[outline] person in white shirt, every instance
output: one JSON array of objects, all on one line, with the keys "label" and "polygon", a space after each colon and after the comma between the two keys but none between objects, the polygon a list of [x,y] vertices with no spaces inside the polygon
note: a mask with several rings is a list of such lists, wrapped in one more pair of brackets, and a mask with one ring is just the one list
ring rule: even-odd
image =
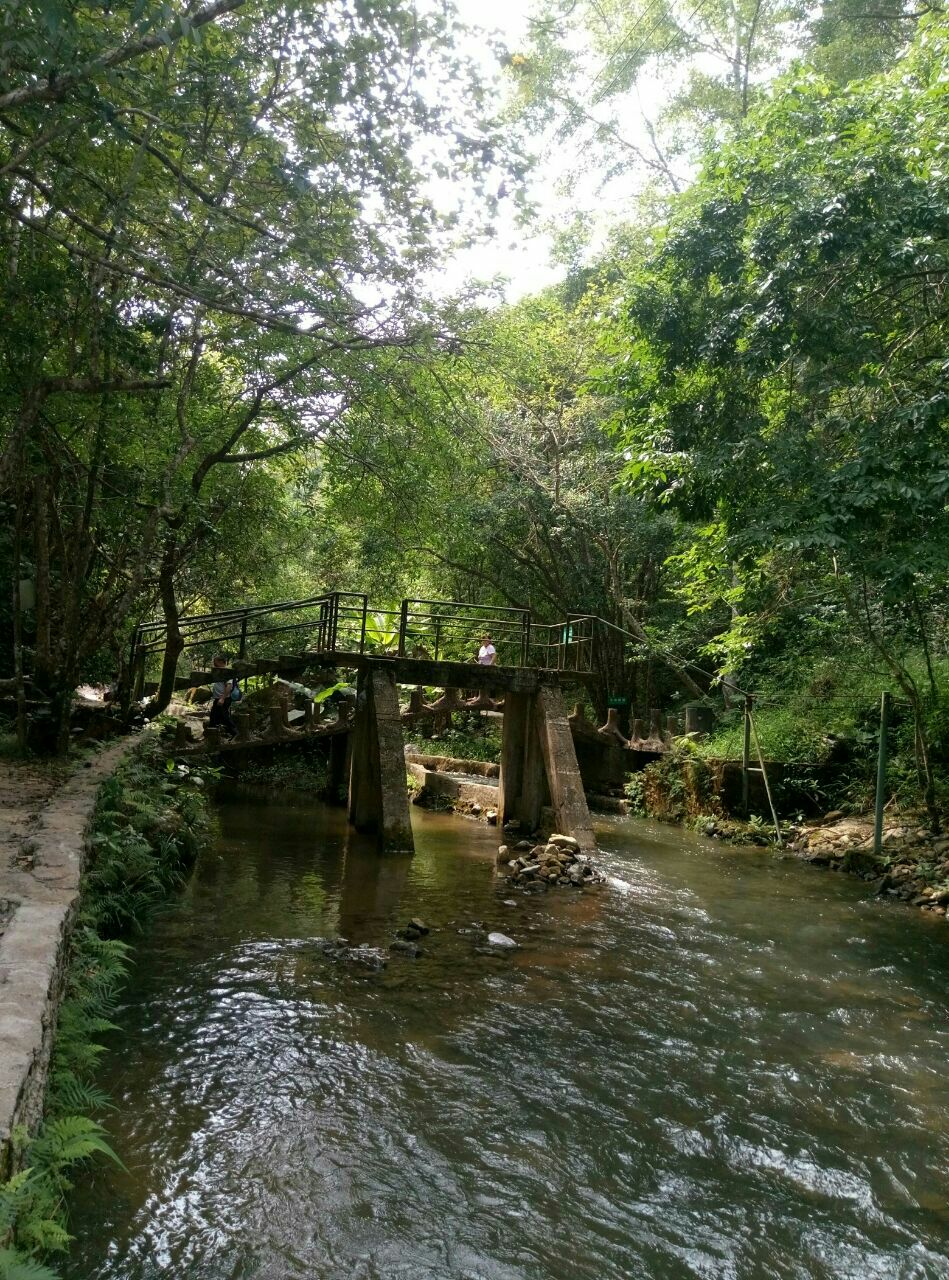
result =
[{"label": "person in white shirt", "polygon": [[481,637],[481,644],[478,653],[477,661],[481,665],[494,665],[496,657],[496,650],[492,643],[489,635],[486,634]]}]

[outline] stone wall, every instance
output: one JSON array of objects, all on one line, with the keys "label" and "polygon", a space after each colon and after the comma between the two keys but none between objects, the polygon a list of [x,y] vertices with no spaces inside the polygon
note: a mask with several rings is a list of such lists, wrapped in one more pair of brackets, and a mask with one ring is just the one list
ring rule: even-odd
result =
[{"label": "stone wall", "polygon": [[51,1050],[62,991],[69,937],[78,907],[80,878],[85,864],[87,831],[99,787],[137,743],[133,738],[110,747],[75,771],[35,816],[0,870],[0,897],[7,904],[6,923],[0,938],[0,1176],[10,1176],[13,1160],[10,1138],[16,1128],[32,1131],[41,1118]]}]

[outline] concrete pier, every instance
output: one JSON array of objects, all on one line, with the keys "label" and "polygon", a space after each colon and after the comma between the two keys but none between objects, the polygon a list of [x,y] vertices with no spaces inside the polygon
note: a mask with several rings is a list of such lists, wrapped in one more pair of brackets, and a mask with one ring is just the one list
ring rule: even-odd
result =
[{"label": "concrete pier", "polygon": [[382,852],[414,852],[398,691],[393,672],[376,667],[361,671],[358,678],[356,714],[352,734],[352,757],[349,786],[349,819],[358,831],[376,832]]},{"label": "concrete pier", "polygon": [[499,823],[517,821],[530,831],[540,825],[541,811],[549,795],[556,831],[574,837],[582,849],[593,850],[595,846],[592,824],[581,779],[573,737],[559,688],[543,686],[536,693],[510,692],[506,694],[503,727],[499,797]]}]

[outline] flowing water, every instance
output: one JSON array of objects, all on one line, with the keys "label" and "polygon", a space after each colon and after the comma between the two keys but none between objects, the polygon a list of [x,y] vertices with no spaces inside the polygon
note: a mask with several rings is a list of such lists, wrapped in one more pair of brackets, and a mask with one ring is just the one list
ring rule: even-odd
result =
[{"label": "flowing water", "polygon": [[[868,900],[865,885],[759,852],[730,849],[647,823],[605,820],[598,830],[610,883],[598,891],[521,895],[494,878],[495,831],[462,819],[415,811],[416,858],[381,859],[346,827],[342,812],[315,805],[238,796],[221,811],[222,831],[181,897],[144,939],[104,1074],[118,1109],[107,1123],[128,1171],[96,1169],[75,1190],[70,1280],[245,1280],[652,1280],[811,1277],[900,1280],[949,1277],[949,1107],[949,923]],[[433,928],[420,959],[395,955],[379,974],[327,959],[312,939],[341,933],[352,942],[386,946],[399,926],[418,914]],[[521,945],[513,954],[482,955],[478,926],[504,931]]]}]

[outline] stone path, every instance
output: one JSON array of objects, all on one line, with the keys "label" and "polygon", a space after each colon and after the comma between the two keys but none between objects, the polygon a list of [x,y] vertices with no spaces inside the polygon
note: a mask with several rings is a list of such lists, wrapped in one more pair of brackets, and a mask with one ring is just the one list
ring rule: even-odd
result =
[{"label": "stone path", "polygon": [[16,1125],[32,1129],[40,1117],[69,933],[77,903],[80,876],[84,860],[84,835],[99,787],[138,740],[128,739],[100,751],[96,756],[73,767],[5,763],[0,766],[0,1176],[6,1176],[11,1168],[10,1135]]}]

